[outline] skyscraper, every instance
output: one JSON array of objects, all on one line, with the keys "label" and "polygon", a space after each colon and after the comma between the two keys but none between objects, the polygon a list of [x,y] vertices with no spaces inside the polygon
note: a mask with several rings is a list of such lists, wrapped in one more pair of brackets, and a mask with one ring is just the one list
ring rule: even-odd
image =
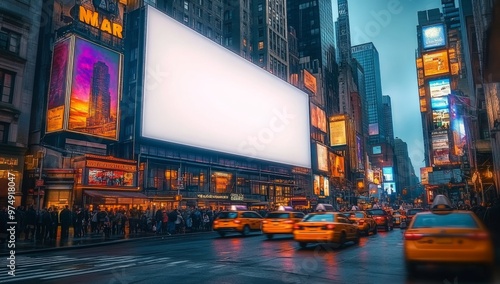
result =
[{"label": "skyscraper", "polygon": [[89,103],[88,115],[86,123],[87,126],[96,126],[104,124],[111,121],[111,99],[109,90],[110,78],[108,67],[104,62],[99,61],[94,64],[90,94]]},{"label": "skyscraper", "polygon": [[377,50],[371,42],[352,47],[352,55],[359,63],[363,67],[365,79],[365,101],[368,112],[369,143],[372,144],[385,142],[386,132],[383,121],[382,93],[379,55]]},{"label": "skyscraper", "polygon": [[300,69],[305,69],[309,71],[320,79],[320,87],[322,99],[325,103],[320,107],[324,107],[328,116],[338,112],[339,107],[337,89],[336,63],[335,60],[335,37],[333,24],[332,5],[332,0],[320,0],[316,2],[312,2],[304,0],[287,0],[287,14],[288,26],[294,28],[297,34]]}]

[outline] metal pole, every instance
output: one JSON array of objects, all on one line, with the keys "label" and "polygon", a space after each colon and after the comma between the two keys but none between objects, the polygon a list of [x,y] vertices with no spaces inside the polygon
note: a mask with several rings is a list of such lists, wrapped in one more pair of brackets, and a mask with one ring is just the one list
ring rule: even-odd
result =
[{"label": "metal pole", "polygon": [[40,203],[40,193],[42,180],[43,162],[44,157],[45,153],[43,151],[39,151],[38,153],[39,159],[40,157],[39,172],[38,178],[37,195],[37,212],[39,216],[41,208]]}]

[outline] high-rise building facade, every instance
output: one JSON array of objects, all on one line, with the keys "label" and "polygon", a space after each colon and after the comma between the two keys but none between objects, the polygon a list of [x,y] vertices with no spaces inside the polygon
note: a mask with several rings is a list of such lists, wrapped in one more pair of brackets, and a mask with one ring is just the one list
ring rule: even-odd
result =
[{"label": "high-rise building facade", "polygon": [[[40,26],[41,6],[41,1],[23,1],[5,0],[0,3],[0,120],[0,203],[5,205],[9,204],[17,206],[21,205],[23,193],[24,168],[25,162],[34,164],[34,157],[25,156],[29,145],[29,125],[32,118],[31,111],[32,99],[34,90],[36,58],[38,47],[38,30]],[[8,199],[11,195],[15,199]],[[15,183],[15,187],[10,186]]]},{"label": "high-rise building facade", "polygon": [[368,116],[367,118],[368,124],[369,144],[378,143],[383,143],[386,138],[386,130],[384,129],[383,116],[382,92],[380,68],[379,55],[375,46],[371,42],[352,47],[352,55],[359,63],[363,67],[365,80],[365,103],[367,104]]}]

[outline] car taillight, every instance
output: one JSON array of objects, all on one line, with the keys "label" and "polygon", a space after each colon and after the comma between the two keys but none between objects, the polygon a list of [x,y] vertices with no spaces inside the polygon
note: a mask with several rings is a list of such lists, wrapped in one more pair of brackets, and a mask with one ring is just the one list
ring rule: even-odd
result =
[{"label": "car taillight", "polygon": [[294,228],[294,230],[300,230],[303,228],[301,226],[297,225],[295,225]]},{"label": "car taillight", "polygon": [[423,234],[415,233],[405,233],[404,237],[406,241],[407,240],[418,240],[422,238],[423,238],[424,235]]},{"label": "car taillight", "polygon": [[468,238],[474,240],[488,240],[490,237],[488,233],[484,232],[478,232],[476,233],[472,233],[465,236]]},{"label": "car taillight", "polygon": [[263,224],[267,224],[269,222],[267,220],[263,220],[262,222]]},{"label": "car taillight", "polygon": [[365,222],[362,220],[357,221],[360,223],[358,224],[363,224]]},{"label": "car taillight", "polygon": [[232,221],[235,223],[238,224],[242,223],[241,222],[241,220],[237,219],[236,219]]},{"label": "car taillight", "polygon": [[333,224],[327,224],[327,225],[322,227],[322,229],[324,229],[331,230],[335,228],[335,225]]},{"label": "car taillight", "polygon": [[292,220],[287,220],[283,222],[286,224],[292,224],[296,223]]},{"label": "car taillight", "polygon": [[218,224],[219,221],[218,220],[214,220],[214,224]]}]

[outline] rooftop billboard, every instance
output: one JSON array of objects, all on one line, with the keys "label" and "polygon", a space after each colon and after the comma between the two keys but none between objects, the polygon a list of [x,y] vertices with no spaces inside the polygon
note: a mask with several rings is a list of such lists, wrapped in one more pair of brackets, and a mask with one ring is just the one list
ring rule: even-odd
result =
[{"label": "rooftop billboard", "polygon": [[302,167],[311,168],[309,98],[307,94],[192,30],[148,5],[146,16],[146,33],[142,115],[142,137],[257,159]]}]

